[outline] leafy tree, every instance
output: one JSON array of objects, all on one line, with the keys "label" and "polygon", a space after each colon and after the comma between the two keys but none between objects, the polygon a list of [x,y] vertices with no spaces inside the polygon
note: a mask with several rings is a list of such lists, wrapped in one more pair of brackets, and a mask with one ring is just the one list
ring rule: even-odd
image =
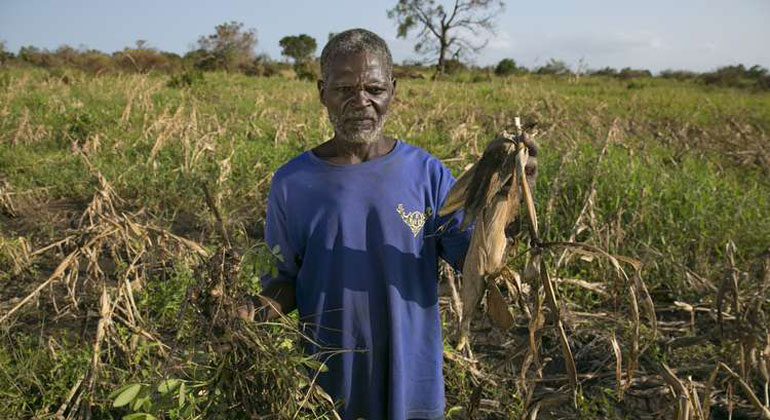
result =
[{"label": "leafy tree", "polygon": [[397,5],[388,11],[388,17],[395,20],[398,25],[398,38],[404,38],[413,30],[418,31],[415,51],[420,54],[429,55],[437,55],[436,75],[445,73],[447,56],[457,59],[459,55],[467,51],[478,52],[486,45],[487,40],[479,41],[484,33],[494,32],[494,18],[504,7],[502,0],[455,0],[447,7],[435,0],[398,0]]},{"label": "leafy tree", "polygon": [[317,66],[313,61],[312,56],[317,47],[316,40],[310,36],[305,34],[301,34],[297,36],[285,36],[278,42],[282,49],[282,55],[293,58],[294,62],[294,70],[297,76],[301,80],[307,80],[312,81],[317,80],[318,76]]},{"label": "leafy tree", "polygon": [[206,69],[224,69],[230,71],[252,62],[255,57],[255,48],[257,44],[256,29],[243,30],[243,23],[233,21],[216,26],[215,33],[207,36],[202,36],[197,40],[200,52],[198,57],[203,62],[195,64]]},{"label": "leafy tree", "polygon": [[316,39],[306,34],[301,34],[297,36],[285,36],[278,42],[282,49],[282,55],[292,58],[297,63],[310,60],[317,47]]},{"label": "leafy tree", "polygon": [[500,61],[495,68],[494,73],[499,76],[507,76],[516,73],[518,69],[516,63],[513,59],[507,58]]},{"label": "leafy tree", "polygon": [[41,67],[50,67],[55,64],[49,51],[47,50],[42,50],[34,46],[24,46],[19,49],[18,57],[23,61],[30,64]]}]

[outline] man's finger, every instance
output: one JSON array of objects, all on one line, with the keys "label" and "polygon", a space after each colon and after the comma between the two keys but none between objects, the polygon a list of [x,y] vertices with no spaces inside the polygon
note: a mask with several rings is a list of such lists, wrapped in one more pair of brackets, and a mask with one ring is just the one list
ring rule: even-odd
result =
[{"label": "man's finger", "polygon": [[520,141],[522,141],[527,146],[529,155],[531,157],[537,157],[537,155],[539,150],[539,146],[534,137],[524,132],[520,137]]},{"label": "man's finger", "polygon": [[525,167],[525,171],[526,175],[528,178],[537,176],[538,168],[537,158],[535,157],[530,156]]}]

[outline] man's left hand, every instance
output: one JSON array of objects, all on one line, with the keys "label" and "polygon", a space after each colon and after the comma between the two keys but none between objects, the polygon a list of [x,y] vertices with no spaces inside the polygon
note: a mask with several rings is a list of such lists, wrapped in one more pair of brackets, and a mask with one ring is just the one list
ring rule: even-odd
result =
[{"label": "man's left hand", "polygon": [[[534,136],[524,133],[518,139],[523,142],[527,147],[529,156],[525,168],[525,172],[530,191],[534,197],[536,182],[538,172],[538,166],[537,157],[539,150],[539,146],[534,137]],[[505,234],[507,238],[512,239],[519,235],[521,222],[518,217],[514,222],[510,223],[505,229]]]}]

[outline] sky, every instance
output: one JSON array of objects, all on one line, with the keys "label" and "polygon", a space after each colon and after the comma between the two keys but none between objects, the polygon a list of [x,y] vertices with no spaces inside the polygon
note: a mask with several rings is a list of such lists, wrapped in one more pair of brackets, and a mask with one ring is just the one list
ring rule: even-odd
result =
[{"label": "sky", "polygon": [[[645,68],[656,72],[667,69],[707,71],[731,64],[759,65],[770,69],[770,0],[635,0],[561,0],[519,1],[507,0],[504,11],[497,16],[495,34],[491,35],[485,50],[466,59],[478,65],[491,65],[504,58],[512,58],[519,64],[532,68],[545,64],[550,58],[561,59],[573,68],[594,69],[610,66],[616,68]],[[243,22],[245,27],[256,29],[258,37],[257,53],[266,53],[274,59],[282,59],[278,42],[284,36],[306,33],[319,41],[318,55],[329,33],[361,26],[382,36],[389,43],[396,63],[422,58],[413,51],[413,38],[397,39],[395,22],[387,18],[386,12],[397,0],[222,0],[218,1],[174,0],[87,1],[83,0],[0,0],[0,40],[5,41],[7,50],[14,52],[26,44],[53,50],[62,44],[111,52],[131,46],[139,39],[147,40],[151,47],[183,54],[193,48],[199,36],[212,33],[216,25],[230,21]]]}]

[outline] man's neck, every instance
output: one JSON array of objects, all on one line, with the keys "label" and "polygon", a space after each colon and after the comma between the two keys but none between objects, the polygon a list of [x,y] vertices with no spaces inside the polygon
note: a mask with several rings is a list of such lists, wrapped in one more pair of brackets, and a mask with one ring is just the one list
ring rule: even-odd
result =
[{"label": "man's neck", "polygon": [[313,149],[312,152],[318,157],[334,164],[357,164],[371,160],[385,155],[391,151],[395,146],[396,140],[393,138],[382,136],[378,139],[370,143],[361,143],[349,142],[337,136]]}]

